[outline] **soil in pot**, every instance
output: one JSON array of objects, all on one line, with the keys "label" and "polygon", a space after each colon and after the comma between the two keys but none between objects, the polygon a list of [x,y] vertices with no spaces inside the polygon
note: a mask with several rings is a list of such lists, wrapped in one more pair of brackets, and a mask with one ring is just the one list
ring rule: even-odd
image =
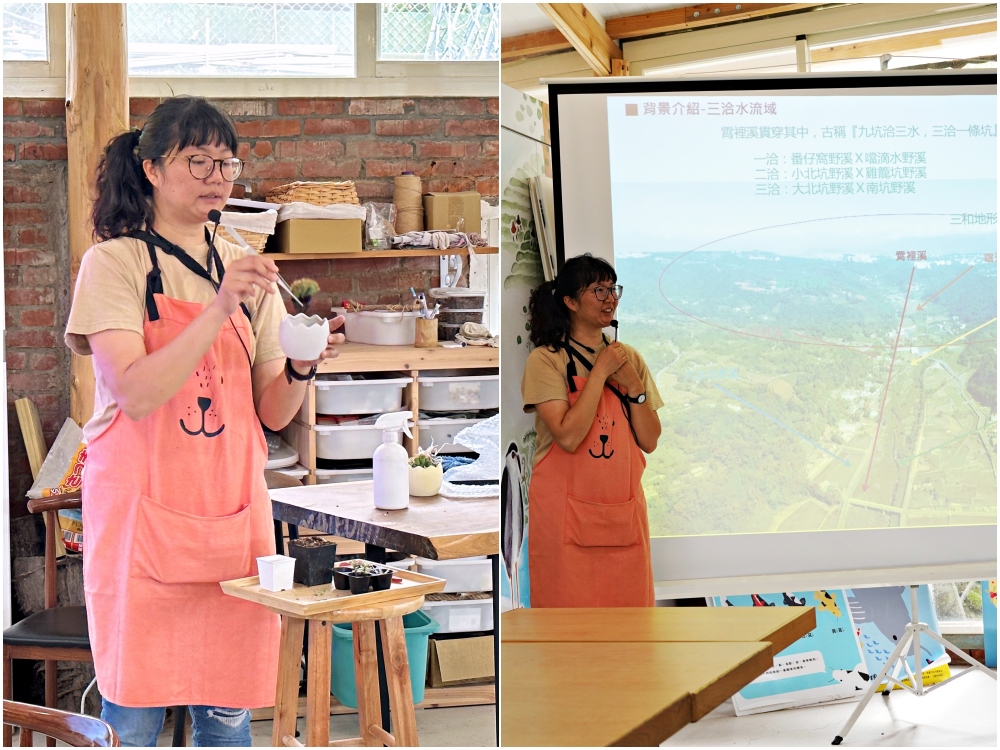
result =
[{"label": "soil in pot", "polygon": [[324,539],[313,537],[308,537],[288,541],[289,556],[296,560],[294,575],[295,582],[308,586],[329,585],[332,579],[332,570],[336,561],[337,544]]}]

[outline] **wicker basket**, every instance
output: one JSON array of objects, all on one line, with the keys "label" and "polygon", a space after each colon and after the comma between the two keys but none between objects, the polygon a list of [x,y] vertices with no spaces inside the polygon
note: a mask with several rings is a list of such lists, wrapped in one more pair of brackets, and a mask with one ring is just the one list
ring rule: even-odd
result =
[{"label": "wicker basket", "polygon": [[[259,253],[263,252],[268,239],[270,235],[242,229],[238,229],[240,236],[255,250]],[[237,239],[232,236],[225,226],[218,227],[218,235],[224,239],[236,245],[240,245]]]},{"label": "wicker basket", "polygon": [[333,204],[345,204],[360,205],[354,182],[349,181],[343,182],[295,182],[275,188],[265,195],[268,202],[284,204],[294,202],[302,202],[317,206],[325,206]]}]

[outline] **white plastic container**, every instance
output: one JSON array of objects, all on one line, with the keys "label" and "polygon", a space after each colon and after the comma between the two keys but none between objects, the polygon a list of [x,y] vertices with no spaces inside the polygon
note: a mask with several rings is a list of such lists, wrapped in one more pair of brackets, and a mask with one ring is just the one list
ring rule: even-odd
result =
[{"label": "white plastic container", "polygon": [[426,411],[466,411],[499,408],[500,398],[500,389],[499,374],[485,375],[443,376],[418,375],[420,409]]},{"label": "white plastic container", "polygon": [[297,463],[294,465],[286,468],[276,469],[277,472],[300,480],[305,478],[309,472],[307,468]]},{"label": "white plastic container", "polygon": [[328,321],[316,315],[310,316],[301,313],[294,315],[287,315],[279,325],[279,343],[282,350],[290,359],[304,361],[312,361],[318,359],[327,346],[330,333]]},{"label": "white plastic container", "polygon": [[397,411],[401,408],[404,387],[411,382],[410,378],[372,379],[360,380],[314,380],[316,392],[316,410],[317,414],[334,415],[372,414]]},{"label": "white plastic container", "polygon": [[360,481],[371,481],[373,478],[373,473],[371,469],[342,469],[338,470],[326,469],[316,469],[316,484],[329,484]]},{"label": "white plastic container", "polygon": [[371,459],[374,452],[382,442],[382,431],[373,425],[349,425],[345,426],[317,425],[312,428],[316,433],[316,452],[318,458],[333,460],[364,460]]},{"label": "white plastic container", "polygon": [[452,442],[455,436],[463,429],[482,420],[471,419],[449,419],[421,420],[417,422],[419,433],[419,446],[424,449],[430,448],[432,441],[435,447],[443,447],[440,453],[461,453],[470,452],[469,448]]},{"label": "white plastic container", "polygon": [[493,630],[493,624],[492,599],[478,599],[462,601],[426,601],[421,609],[426,614],[441,625],[439,633],[450,633],[484,631]]},{"label": "white plastic container", "polygon": [[419,315],[417,311],[409,312],[362,311],[364,312],[344,312],[345,322],[345,337],[348,342],[380,345],[413,346],[415,338],[415,320]]},{"label": "white plastic container", "polygon": [[492,591],[492,570],[490,560],[485,556],[440,561],[423,558],[416,558],[417,572],[423,574],[439,578],[445,579],[446,583],[443,593],[458,593]]},{"label": "white plastic container", "polygon": [[416,562],[415,557],[411,556],[395,562],[387,562],[386,566],[395,570],[412,571],[415,569]]},{"label": "white plastic container", "polygon": [[267,461],[265,465],[265,470],[274,470],[283,469],[294,466],[298,463],[299,457],[298,452],[288,444],[282,440],[277,451],[269,452]]},{"label": "white plastic container", "polygon": [[261,588],[274,592],[293,589],[293,578],[295,563],[294,558],[278,554],[256,558]]}]

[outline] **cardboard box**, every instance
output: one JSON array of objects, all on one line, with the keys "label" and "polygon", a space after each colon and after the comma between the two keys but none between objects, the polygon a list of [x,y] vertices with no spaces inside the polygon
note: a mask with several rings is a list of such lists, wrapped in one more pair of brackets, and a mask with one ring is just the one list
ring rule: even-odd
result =
[{"label": "cardboard box", "polygon": [[429,642],[429,661],[428,684],[435,688],[462,685],[490,683],[494,682],[494,669],[493,636],[478,636],[478,637],[438,640],[432,637]]},{"label": "cardboard box", "polygon": [[268,243],[267,252],[273,252],[295,254],[352,253],[362,251],[362,233],[363,219],[290,219],[276,224],[275,233]]},{"label": "cardboard box", "polygon": [[481,232],[481,198],[478,192],[470,191],[468,192],[440,193],[428,193],[423,196],[425,220],[425,226],[427,230],[455,230],[460,219],[465,219],[462,231],[468,234]]}]

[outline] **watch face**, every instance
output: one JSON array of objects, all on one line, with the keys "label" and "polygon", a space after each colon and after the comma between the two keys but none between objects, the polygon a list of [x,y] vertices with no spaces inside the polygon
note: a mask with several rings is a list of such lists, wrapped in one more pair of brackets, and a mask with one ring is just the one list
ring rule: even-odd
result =
[{"label": "watch face", "polygon": [[646,400],[646,394],[644,393],[642,394],[641,394],[637,397],[636,402],[640,404],[644,403]]}]

